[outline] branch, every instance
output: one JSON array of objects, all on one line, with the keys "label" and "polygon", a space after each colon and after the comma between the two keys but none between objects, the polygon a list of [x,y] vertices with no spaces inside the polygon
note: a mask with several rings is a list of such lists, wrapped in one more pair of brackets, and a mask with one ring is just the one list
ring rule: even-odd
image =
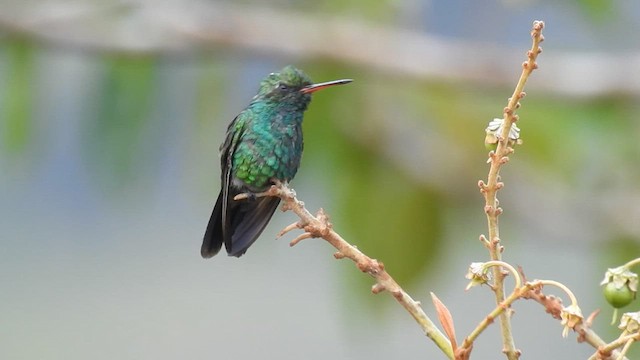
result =
[{"label": "branch", "polygon": [[[627,359],[624,356],[628,350],[628,347],[635,341],[640,340],[640,333],[626,334],[624,331],[619,338],[615,340],[608,344],[602,346],[598,348],[598,351],[589,359],[600,359],[610,357],[617,359]],[[623,347],[622,351],[616,352],[613,351],[618,348]]]},{"label": "branch", "polygon": [[[591,327],[591,324],[596,314],[592,314],[586,321],[577,324],[572,328],[578,335],[578,342],[585,342],[589,344],[599,352],[603,356],[602,359],[606,359],[612,356],[616,359],[620,353],[618,350],[614,350],[615,345],[619,345],[615,341],[608,345]],[[544,306],[547,313],[557,320],[561,320],[561,314],[563,307],[562,302],[559,298],[552,296],[548,296],[543,293],[541,288],[535,288],[525,292],[522,296],[523,299],[530,299],[535,301]],[[628,360],[625,356],[623,359]]]},{"label": "branch", "polygon": [[[338,233],[334,231],[326,213],[321,208],[315,216],[306,209],[303,202],[298,200],[294,191],[285,184],[278,181],[266,192],[250,195],[255,197],[270,196],[279,197],[283,202],[282,211],[292,211],[301,219],[296,223],[292,224],[283,229],[278,235],[279,237],[296,228],[303,229],[304,233],[293,240],[289,245],[293,246],[305,239],[312,238],[322,238],[332,245],[337,251],[334,255],[335,259],[350,258],[361,271],[368,274],[377,281],[371,290],[375,294],[386,291],[409,312],[425,333],[445,354],[448,358],[453,359],[453,352],[451,344],[425,313],[418,302],[412,299],[386,271],[382,262],[369,257],[341,237]],[[239,194],[233,200],[242,200],[248,198],[249,194]]]},{"label": "branch", "polygon": [[[512,293],[482,320],[470,334],[466,337],[461,345],[455,352],[456,359],[468,359],[474,342],[478,337],[500,314],[505,313],[517,299],[531,299],[541,304],[552,317],[562,321],[562,314],[570,310],[573,306],[577,307],[577,301],[574,295],[564,284],[551,280],[541,280],[527,281],[521,269],[517,278],[526,282],[520,286],[516,286]],[[579,321],[562,322],[565,327],[563,334],[570,329],[578,334],[578,342],[586,342],[596,349],[596,353],[589,359],[628,359],[624,357],[625,349],[621,351],[616,349],[623,346],[628,346],[631,342],[640,340],[640,333],[627,334],[623,333],[619,338],[609,343],[605,342],[590,326],[597,315],[598,310],[583,321],[580,315]],[[562,300],[558,297],[545,295],[542,291],[545,285],[554,285],[566,292],[571,302],[571,306],[567,307],[563,306]],[[483,265],[494,263],[501,266],[496,262],[488,262]],[[478,281],[475,285],[482,283]]]},{"label": "branch", "polygon": [[[542,51],[540,44],[544,39],[541,33],[544,26],[543,21],[534,21],[531,35],[533,40],[531,49],[527,53],[528,60],[523,63],[521,76],[512,95],[503,111],[503,119],[502,130],[497,134],[498,140],[497,149],[489,153],[490,168],[487,183],[479,181],[479,187],[485,198],[485,205],[484,209],[487,217],[489,235],[487,243],[492,261],[500,261],[503,248],[500,244],[498,221],[498,216],[502,213],[502,209],[498,206],[497,192],[505,185],[498,180],[501,167],[509,161],[508,155],[512,153],[511,140],[509,136],[513,125],[519,119],[515,112],[520,106],[519,100],[525,96],[523,89],[532,71],[537,68],[536,58]],[[515,360],[519,358],[520,352],[515,346],[512,333],[509,312],[504,312],[499,315],[503,342],[503,350],[509,360]],[[503,303],[505,299],[504,284],[505,275],[501,269],[497,267],[493,269],[495,284],[495,295],[497,304]]]},{"label": "branch", "polygon": [[[471,351],[474,342],[477,338],[488,326],[494,322],[495,318],[501,315],[510,308],[511,304],[517,300],[523,297],[523,295],[532,290],[540,288],[541,284],[535,281],[530,283],[528,282],[521,286],[516,286],[516,287],[509,297],[508,297],[502,302],[498,304],[494,310],[487,315],[465,339],[459,349],[457,354],[465,354]],[[459,358],[465,358],[464,356]]]}]

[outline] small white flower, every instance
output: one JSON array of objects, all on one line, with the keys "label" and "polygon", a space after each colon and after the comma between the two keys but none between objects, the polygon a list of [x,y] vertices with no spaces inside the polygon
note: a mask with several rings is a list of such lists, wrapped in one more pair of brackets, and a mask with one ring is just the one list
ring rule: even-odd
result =
[{"label": "small white flower", "polygon": [[468,290],[472,287],[477,285],[481,285],[487,283],[490,279],[490,274],[485,266],[485,263],[479,262],[475,262],[470,264],[468,271],[465,277],[470,280],[471,280],[465,289]]},{"label": "small white flower", "polygon": [[[494,118],[488,125],[485,130],[487,134],[496,137],[502,133],[504,123],[504,119],[500,118]],[[509,135],[509,140],[517,141],[520,137],[520,130],[514,122],[510,128]]]},{"label": "small white flower", "polygon": [[[496,118],[492,120],[484,131],[488,134],[484,139],[485,146],[489,147],[493,147],[498,144],[498,138],[502,133],[502,129],[504,125],[504,119]],[[511,129],[509,129],[509,145],[517,144],[521,144],[523,140],[520,140],[520,129],[515,123],[511,124]]]}]

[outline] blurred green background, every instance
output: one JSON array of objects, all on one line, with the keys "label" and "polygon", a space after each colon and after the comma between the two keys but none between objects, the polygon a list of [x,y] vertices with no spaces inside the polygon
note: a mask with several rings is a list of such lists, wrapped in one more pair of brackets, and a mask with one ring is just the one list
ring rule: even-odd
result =
[{"label": "blurred green background", "polygon": [[[370,296],[371,281],[346,261],[333,261],[331,247],[320,241],[306,241],[291,249],[287,244],[294,236],[273,240],[280,228],[296,220],[292,214],[278,212],[258,242],[240,259],[219,256],[207,262],[199,256],[200,242],[219,188],[218,148],[228,123],[252,99],[261,78],[289,63],[302,68],[317,82],[347,77],[357,80],[351,85],[316,94],[304,120],[305,152],[300,172],[292,185],[310,210],[325,207],[338,231],[367,254],[384,262],[388,270],[433,315],[428,292],[433,291],[450,307],[461,339],[493,308],[492,295],[486,288],[464,292],[467,264],[489,257],[477,238],[487,231],[482,199],[475,184],[487,174],[484,128],[491,119],[499,116],[517,80],[530,43],[529,32],[533,19],[546,21],[544,49],[519,111],[523,142],[503,172],[501,235],[506,247],[505,260],[522,267],[529,278],[554,278],[574,290],[586,315],[597,308],[604,308],[595,328],[609,340],[616,336],[598,284],[605,270],[640,255],[638,240],[640,229],[639,111],[640,81],[638,75],[640,4],[633,1],[415,1],[152,1],[1,1],[0,6],[0,310],[0,359],[236,359],[273,358],[294,359],[441,358],[438,351],[388,295]],[[562,328],[535,303],[516,303],[515,342],[528,358],[586,358],[594,351],[560,335]],[[473,351],[476,358],[501,357],[496,325],[480,338]]]}]

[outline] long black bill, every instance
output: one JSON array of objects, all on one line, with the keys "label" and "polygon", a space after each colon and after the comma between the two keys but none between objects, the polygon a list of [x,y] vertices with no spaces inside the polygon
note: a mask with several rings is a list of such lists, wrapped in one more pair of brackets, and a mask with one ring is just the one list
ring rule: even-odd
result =
[{"label": "long black bill", "polygon": [[309,94],[322,89],[333,86],[347,84],[352,82],[354,80],[350,79],[340,79],[342,80],[338,80],[320,83],[309,85],[301,89],[300,92],[304,93],[305,94]]}]

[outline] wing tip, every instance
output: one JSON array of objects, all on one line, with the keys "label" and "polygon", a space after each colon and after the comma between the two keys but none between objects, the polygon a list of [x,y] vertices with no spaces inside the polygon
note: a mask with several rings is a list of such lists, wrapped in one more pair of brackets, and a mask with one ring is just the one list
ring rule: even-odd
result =
[{"label": "wing tip", "polygon": [[219,244],[207,239],[207,237],[205,237],[202,244],[200,253],[202,257],[202,258],[206,259],[211,258],[217,254],[218,254],[221,248],[221,243]]},{"label": "wing tip", "polygon": [[201,257],[205,259],[207,259],[211,258],[217,254],[217,252],[209,251],[209,249],[206,249],[202,248],[201,251]]},{"label": "wing tip", "polygon": [[202,241],[201,252],[200,251],[202,258],[207,259],[217,255],[221,248],[223,241],[223,236],[222,214],[221,215],[222,207],[222,199],[223,195],[221,190],[212,212]]},{"label": "wing tip", "polygon": [[228,251],[228,256],[230,257],[234,257],[239,258],[246,253],[246,252],[248,248],[246,248],[239,251]]}]

